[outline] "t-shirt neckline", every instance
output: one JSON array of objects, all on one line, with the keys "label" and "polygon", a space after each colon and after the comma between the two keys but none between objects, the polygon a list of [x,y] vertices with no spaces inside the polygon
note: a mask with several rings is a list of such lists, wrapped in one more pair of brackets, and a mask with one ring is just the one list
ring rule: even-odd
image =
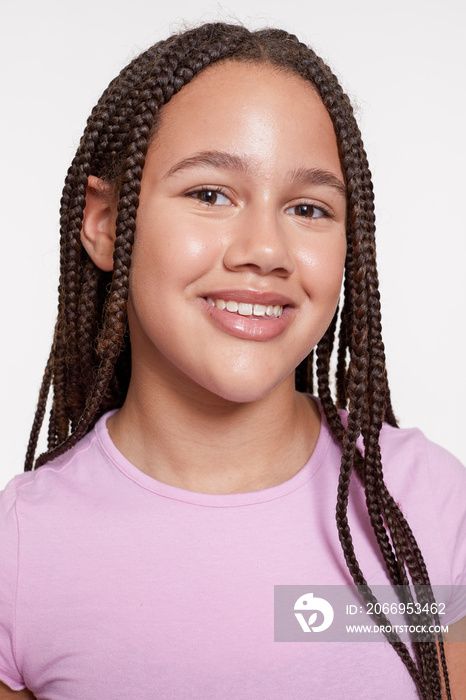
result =
[{"label": "t-shirt neckline", "polygon": [[99,419],[94,428],[98,443],[105,455],[120,472],[136,484],[146,490],[166,498],[201,506],[220,507],[231,507],[258,504],[284,497],[300,488],[312,478],[322,465],[326,453],[331,441],[331,435],[327,425],[321,404],[318,398],[309,396],[317,405],[321,415],[321,423],[319,435],[313,451],[305,465],[291,478],[277,485],[256,491],[242,492],[230,494],[214,494],[192,491],[164,483],[143,472],[126,458],[118,449],[111,438],[107,426],[107,419],[115,413],[117,409],[108,412]]}]

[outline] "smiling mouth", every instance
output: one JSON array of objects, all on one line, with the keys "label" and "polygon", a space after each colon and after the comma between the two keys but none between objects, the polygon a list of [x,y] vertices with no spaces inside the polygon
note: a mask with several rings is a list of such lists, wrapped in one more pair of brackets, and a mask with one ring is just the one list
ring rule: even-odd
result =
[{"label": "smiling mouth", "polygon": [[217,299],[207,297],[206,301],[210,305],[218,309],[227,311],[230,313],[248,317],[268,319],[278,318],[282,315],[284,306],[278,305],[269,305],[246,303],[231,300]]}]

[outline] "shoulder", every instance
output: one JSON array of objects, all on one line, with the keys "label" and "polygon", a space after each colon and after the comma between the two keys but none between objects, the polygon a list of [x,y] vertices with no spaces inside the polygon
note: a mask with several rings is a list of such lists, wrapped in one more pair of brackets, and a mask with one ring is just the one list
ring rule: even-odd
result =
[{"label": "shoulder", "polygon": [[398,429],[384,424],[380,438],[381,453],[384,472],[387,484],[401,494],[408,494],[415,488],[419,494],[424,491],[431,491],[437,504],[441,508],[449,501],[457,501],[462,494],[463,500],[466,495],[466,469],[456,457],[439,445],[431,441],[418,429]]},{"label": "shoulder", "polygon": [[[456,501],[464,513],[466,504],[466,468],[455,456],[439,445],[431,441],[418,428],[396,428],[384,423],[380,435],[380,446],[384,478],[394,497],[399,497],[405,502],[411,494],[431,494],[440,509],[445,507],[448,502]],[[342,421],[346,427],[348,416],[346,411],[339,410]],[[360,436],[358,443],[359,449],[364,452],[363,440]],[[325,421],[324,426],[328,429]]]},{"label": "shoulder", "polygon": [[105,466],[108,466],[109,460],[99,441],[98,430],[99,424],[105,421],[105,415],[93,429],[72,448],[60,456],[42,466],[36,470],[20,474],[13,478],[0,495],[0,512],[4,514],[8,510],[19,507],[24,504],[31,503],[38,509],[44,500],[49,507],[53,502],[55,497],[61,498],[72,493],[77,494],[93,482],[97,485],[99,479],[98,475],[105,478]]},{"label": "shoulder", "polygon": [[456,529],[461,528],[466,538],[466,469],[456,457],[442,447],[426,438],[419,429],[398,429],[384,424],[380,438],[380,443],[384,478],[390,492],[401,507],[406,517],[422,523],[438,524],[445,533],[449,528]]}]

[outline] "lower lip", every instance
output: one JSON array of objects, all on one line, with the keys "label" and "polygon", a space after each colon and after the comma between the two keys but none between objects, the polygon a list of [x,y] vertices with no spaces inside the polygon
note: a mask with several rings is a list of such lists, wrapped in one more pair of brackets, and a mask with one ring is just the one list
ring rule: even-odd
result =
[{"label": "lower lip", "polygon": [[202,305],[209,318],[219,327],[231,335],[242,339],[258,341],[266,341],[271,340],[281,335],[287,328],[292,316],[292,307],[285,306],[281,317],[254,317],[244,316],[224,310],[219,309],[208,303],[205,299],[201,299]]}]

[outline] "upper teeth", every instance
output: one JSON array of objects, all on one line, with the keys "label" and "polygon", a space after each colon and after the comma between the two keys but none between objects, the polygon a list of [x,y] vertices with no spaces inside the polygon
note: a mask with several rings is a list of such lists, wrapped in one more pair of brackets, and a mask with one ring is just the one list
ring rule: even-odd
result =
[{"label": "upper teeth", "polygon": [[210,305],[222,310],[226,310],[232,313],[237,313],[244,316],[257,316],[280,317],[283,312],[283,306],[277,305],[268,305],[245,303],[228,300],[218,299],[214,299],[208,296],[207,301]]}]

